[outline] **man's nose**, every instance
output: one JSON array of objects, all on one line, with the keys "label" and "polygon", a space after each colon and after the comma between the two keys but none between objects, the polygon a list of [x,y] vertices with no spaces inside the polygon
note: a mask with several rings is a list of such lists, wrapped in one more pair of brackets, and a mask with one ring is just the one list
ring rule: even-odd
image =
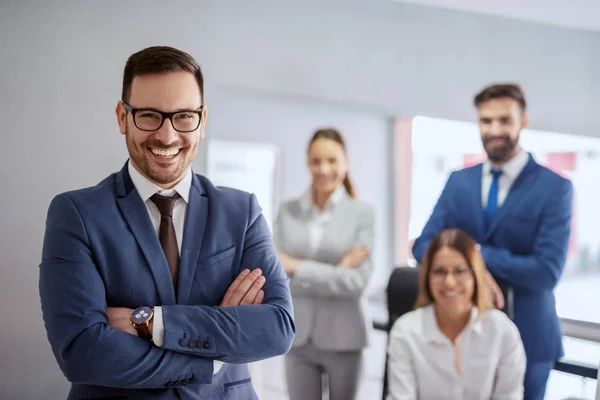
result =
[{"label": "man's nose", "polygon": [[490,125],[489,134],[494,137],[497,137],[502,135],[503,134],[503,130],[501,124],[498,120],[493,120],[491,124]]},{"label": "man's nose", "polygon": [[178,132],[174,128],[172,122],[170,118],[166,118],[163,123],[159,130],[156,130],[155,137],[165,145],[169,145],[178,140]]}]

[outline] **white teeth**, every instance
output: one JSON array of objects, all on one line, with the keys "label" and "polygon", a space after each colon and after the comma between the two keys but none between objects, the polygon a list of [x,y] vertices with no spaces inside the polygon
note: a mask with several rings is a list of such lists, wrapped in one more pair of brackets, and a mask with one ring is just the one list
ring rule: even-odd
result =
[{"label": "white teeth", "polygon": [[150,148],[151,152],[156,155],[163,157],[173,157],[179,153],[180,149],[164,149]]}]

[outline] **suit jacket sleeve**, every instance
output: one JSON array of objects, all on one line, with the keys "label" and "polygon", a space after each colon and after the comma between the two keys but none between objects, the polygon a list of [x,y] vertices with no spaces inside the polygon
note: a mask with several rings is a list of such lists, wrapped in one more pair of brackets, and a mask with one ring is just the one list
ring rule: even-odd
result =
[{"label": "suit jacket sleeve", "polygon": [[[221,308],[209,306],[170,305],[162,306],[165,333],[164,340],[164,348],[174,351],[193,354],[229,363],[245,363],[285,354],[291,346],[295,333],[289,281],[277,257],[269,228],[254,195],[249,200],[249,216],[241,262],[244,268],[252,269],[261,268],[267,280],[263,288],[265,296],[262,304]],[[191,348],[182,345],[180,341],[184,337],[193,340],[202,341],[205,345]]]},{"label": "suit jacket sleeve", "polygon": [[68,380],[73,383],[132,389],[149,388],[163,388],[174,380],[190,380],[202,383],[211,383],[214,364],[211,360],[170,352],[154,346],[148,341],[110,327],[106,311],[107,307],[104,280],[97,269],[85,225],[76,206],[66,193],[55,197],[51,203],[47,217],[39,282],[42,311],[48,337],[59,366]]},{"label": "suit jacket sleeve", "polygon": [[495,277],[505,281],[511,286],[535,290],[545,290],[552,289],[557,285],[563,270],[567,255],[570,236],[572,211],[573,190],[571,182],[565,179],[547,199],[537,236],[534,243],[532,255],[513,255],[509,250],[490,246],[481,246],[481,252],[487,267]]},{"label": "suit jacket sleeve", "polygon": [[434,208],[430,217],[422,231],[421,235],[414,242],[412,250],[414,256],[418,263],[422,262],[422,259],[429,244],[434,237],[444,230],[449,228],[448,215],[449,211],[448,198],[450,196],[451,186],[453,181],[454,171],[449,177],[443,190]]},{"label": "suit jacket sleeve", "polygon": [[367,285],[372,271],[372,257],[374,237],[374,210],[370,207],[365,207],[359,215],[358,228],[356,235],[356,245],[364,245],[368,250],[369,255],[365,261],[357,267],[352,269],[343,268],[333,265],[312,260],[303,260],[301,265],[295,273],[291,280],[290,286],[292,293],[297,294],[329,297],[333,296],[340,297],[360,297]]}]

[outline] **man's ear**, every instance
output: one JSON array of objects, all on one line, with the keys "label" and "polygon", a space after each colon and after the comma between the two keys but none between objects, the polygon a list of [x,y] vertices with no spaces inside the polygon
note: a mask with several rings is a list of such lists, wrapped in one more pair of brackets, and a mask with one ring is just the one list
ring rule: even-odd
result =
[{"label": "man's ear", "polygon": [[529,123],[528,117],[525,115],[522,116],[521,125],[521,129],[524,129],[528,127]]},{"label": "man's ear", "polygon": [[124,106],[123,102],[119,101],[118,100],[115,111],[117,119],[117,120],[121,134],[125,135],[127,130],[127,111]]},{"label": "man's ear", "polygon": [[205,132],[207,117],[208,113],[207,112],[207,107],[206,104],[203,108],[202,113],[202,119],[200,127],[200,140],[203,140],[205,136]]}]

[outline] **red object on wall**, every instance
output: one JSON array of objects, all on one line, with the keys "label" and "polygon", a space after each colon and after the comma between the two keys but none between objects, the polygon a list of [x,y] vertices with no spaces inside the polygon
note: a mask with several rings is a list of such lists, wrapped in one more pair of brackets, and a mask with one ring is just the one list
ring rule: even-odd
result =
[{"label": "red object on wall", "polygon": [[463,167],[465,168],[473,166],[482,162],[486,160],[487,156],[485,152],[480,153],[482,154],[467,154],[463,155]]},{"label": "red object on wall", "polygon": [[[561,153],[557,152],[555,153],[547,153],[545,166],[551,170],[564,177],[570,179],[572,174],[576,169],[576,152],[563,152]],[[568,253],[571,254],[577,251],[576,222],[576,213],[575,200],[576,192],[573,195],[573,207],[571,227],[571,233]]]}]

